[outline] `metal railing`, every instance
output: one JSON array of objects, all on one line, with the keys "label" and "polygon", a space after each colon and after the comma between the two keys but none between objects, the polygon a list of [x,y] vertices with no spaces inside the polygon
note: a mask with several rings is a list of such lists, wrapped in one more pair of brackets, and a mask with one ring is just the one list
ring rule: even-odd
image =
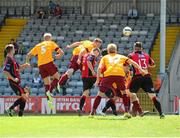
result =
[{"label": "metal railing", "polygon": [[[163,77],[163,81],[160,91],[158,95],[161,100],[163,106],[163,110],[168,113],[172,113],[173,111],[173,99],[172,97],[175,92],[174,93],[175,88],[174,87],[176,82],[172,79],[177,79],[173,77],[176,76],[177,78],[175,70],[179,69],[178,68],[178,65],[174,66],[175,62],[178,62],[175,60],[180,60],[180,59],[177,58],[178,55],[180,50],[180,33],[179,33],[172,55],[172,56],[169,63],[168,68],[167,67],[166,72],[164,76]],[[175,85],[180,87],[180,85],[176,84],[178,85]]]}]

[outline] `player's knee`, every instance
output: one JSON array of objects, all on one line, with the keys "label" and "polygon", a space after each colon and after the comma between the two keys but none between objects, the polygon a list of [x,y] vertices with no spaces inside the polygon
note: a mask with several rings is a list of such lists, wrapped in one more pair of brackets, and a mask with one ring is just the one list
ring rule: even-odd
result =
[{"label": "player's knee", "polygon": [[130,99],[131,97],[131,101],[137,101],[138,99],[136,94],[134,93],[132,93]]},{"label": "player's knee", "polygon": [[67,72],[66,72],[68,76],[72,76],[72,75],[74,71],[74,69],[70,68],[70,70],[69,68]]},{"label": "player's knee", "polygon": [[83,94],[84,96],[88,97],[89,96],[89,92],[88,91],[84,91]]},{"label": "player's knee", "polygon": [[151,100],[155,97],[156,97],[156,94],[154,93],[148,93],[148,97],[149,96]]},{"label": "player's knee", "polygon": [[125,90],[121,90],[121,92],[122,96],[123,94],[127,94]]},{"label": "player's knee", "polygon": [[58,72],[56,72],[53,76],[54,79],[58,79],[59,81],[60,76]]},{"label": "player's knee", "polygon": [[119,98],[116,96],[112,98],[114,101],[115,101]]},{"label": "player's knee", "polygon": [[21,96],[23,96],[21,98],[23,102],[26,102],[26,97],[27,99],[26,94],[22,94]]},{"label": "player's knee", "polygon": [[105,95],[103,92],[99,91],[98,94],[100,97],[104,97]]}]

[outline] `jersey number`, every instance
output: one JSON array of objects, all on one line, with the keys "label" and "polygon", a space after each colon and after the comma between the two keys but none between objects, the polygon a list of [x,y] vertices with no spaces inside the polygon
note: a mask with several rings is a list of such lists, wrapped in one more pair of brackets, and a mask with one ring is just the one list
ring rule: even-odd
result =
[{"label": "jersey number", "polygon": [[116,64],[118,64],[120,59],[118,58],[109,58],[109,62],[111,65]]},{"label": "jersey number", "polygon": [[46,47],[45,46],[41,46],[41,53],[42,55],[45,54],[46,50]]},{"label": "jersey number", "polygon": [[147,68],[146,59],[139,59],[138,62],[139,66],[142,68],[146,69]]}]

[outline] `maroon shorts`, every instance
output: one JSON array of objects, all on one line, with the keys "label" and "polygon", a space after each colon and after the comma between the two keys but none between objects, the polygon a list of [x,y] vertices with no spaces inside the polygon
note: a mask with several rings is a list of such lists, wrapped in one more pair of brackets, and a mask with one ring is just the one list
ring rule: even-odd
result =
[{"label": "maroon shorts", "polygon": [[[121,76],[110,76],[106,77],[102,78],[102,79],[99,86],[100,91],[104,93],[110,89],[113,91],[114,95],[118,96],[120,91],[124,91],[126,89],[125,82],[125,78]],[[113,86],[113,83],[116,83],[117,87],[118,88],[114,88]]]},{"label": "maroon shorts", "polygon": [[58,70],[54,63],[52,62],[42,65],[39,66],[39,71],[41,75],[41,76],[43,79],[49,76],[53,76],[57,71],[58,73]]},{"label": "maroon shorts", "polygon": [[75,69],[74,70],[74,72],[78,70],[79,68],[81,71],[82,67],[82,64],[79,65],[77,62],[78,58],[78,55],[73,55],[70,61],[69,68]]}]

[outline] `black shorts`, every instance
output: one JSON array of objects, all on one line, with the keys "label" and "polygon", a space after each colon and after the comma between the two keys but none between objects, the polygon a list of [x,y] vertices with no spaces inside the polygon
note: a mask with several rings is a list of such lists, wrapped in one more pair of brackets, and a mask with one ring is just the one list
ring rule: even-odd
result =
[{"label": "black shorts", "polygon": [[24,89],[20,86],[21,85],[12,81],[9,81],[10,86],[17,96],[22,96],[20,95],[24,94]]},{"label": "black shorts", "polygon": [[116,96],[117,97],[123,98],[122,97],[122,95],[121,91],[117,89],[114,91],[114,89],[110,89],[106,91],[105,94],[108,98],[112,98]]},{"label": "black shorts", "polygon": [[82,78],[83,84],[83,91],[90,89],[91,89],[96,81],[96,78],[94,77],[90,78]]},{"label": "black shorts", "polygon": [[131,81],[128,88],[129,88],[130,92],[136,93],[141,87],[145,92],[151,93],[155,93],[153,85],[153,82],[151,76],[149,75],[141,76],[143,75],[136,75],[138,76],[134,76]]}]

